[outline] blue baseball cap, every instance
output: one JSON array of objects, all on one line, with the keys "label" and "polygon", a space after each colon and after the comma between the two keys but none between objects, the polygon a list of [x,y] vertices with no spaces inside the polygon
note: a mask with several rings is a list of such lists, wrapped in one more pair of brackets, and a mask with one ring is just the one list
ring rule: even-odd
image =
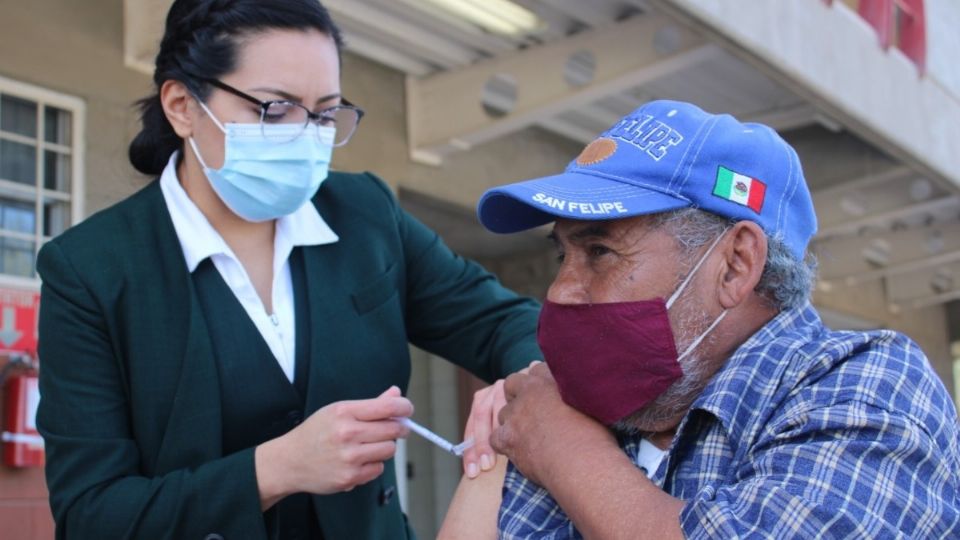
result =
[{"label": "blue baseball cap", "polygon": [[817,229],[816,216],[797,153],[772,128],[761,124],[740,122],[731,116],[710,114],[689,103],[662,100],[647,103],[626,116],[584,148],[580,155],[560,174],[492,188],[483,195],[478,204],[478,216],[484,226],[494,233],[512,233],[549,223],[558,218],[582,220],[610,220],[693,207],[727,218],[754,221],[770,236],[782,240],[799,259],[803,260],[809,241]]}]

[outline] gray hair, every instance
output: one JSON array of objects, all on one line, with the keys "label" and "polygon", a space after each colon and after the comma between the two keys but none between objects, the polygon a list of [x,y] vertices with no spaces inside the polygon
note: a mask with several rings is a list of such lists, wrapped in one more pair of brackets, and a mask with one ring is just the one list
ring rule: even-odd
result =
[{"label": "gray hair", "polygon": [[[802,306],[810,297],[816,275],[816,259],[808,253],[803,261],[798,261],[796,257],[781,239],[775,236],[767,236],[767,256],[760,280],[754,289],[757,294],[764,298],[776,309],[783,310]],[[736,222],[696,208],[685,208],[652,216],[652,228],[665,227],[675,238],[684,253],[692,255],[697,249],[707,244]]]}]

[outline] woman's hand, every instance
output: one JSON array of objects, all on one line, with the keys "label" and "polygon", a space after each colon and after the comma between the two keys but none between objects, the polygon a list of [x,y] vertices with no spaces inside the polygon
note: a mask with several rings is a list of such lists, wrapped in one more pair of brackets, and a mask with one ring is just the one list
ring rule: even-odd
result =
[{"label": "woman's hand", "polygon": [[257,447],[255,454],[256,471],[263,510],[268,508],[287,495],[299,492],[325,494],[348,491],[377,477],[384,472],[384,462],[394,455],[396,448],[395,439],[407,436],[408,429],[393,418],[412,416],[414,406],[403,396],[395,385],[375,399],[336,402],[318,410],[297,427],[286,434]]},{"label": "woman's hand", "polygon": [[[465,451],[463,457],[463,469],[468,478],[476,478],[481,471],[487,471],[493,468],[496,463],[497,455],[490,443],[490,436],[499,426],[498,415],[506,403],[504,388],[504,380],[502,379],[489,386],[475,392],[470,414],[465,427],[464,439],[473,437],[474,445]],[[535,361],[518,373],[526,374],[532,366],[542,362]]]},{"label": "woman's hand", "polygon": [[496,462],[496,455],[489,443],[490,435],[497,426],[497,415],[506,402],[503,388],[504,380],[502,379],[489,386],[475,392],[470,413],[465,428],[464,439],[473,438],[475,444],[464,452],[462,463],[464,471],[468,478],[476,478],[481,471],[491,470]]}]

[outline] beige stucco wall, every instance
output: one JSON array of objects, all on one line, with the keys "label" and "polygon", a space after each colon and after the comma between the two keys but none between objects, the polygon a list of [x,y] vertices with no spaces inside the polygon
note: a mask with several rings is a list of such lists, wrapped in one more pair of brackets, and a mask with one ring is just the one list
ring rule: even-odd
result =
[{"label": "beige stucco wall", "polygon": [[[342,72],[342,87],[344,94],[364,108],[368,113],[350,144],[335,153],[334,165],[345,170],[370,170],[382,176],[393,185],[429,194],[471,210],[485,189],[494,185],[553,173],[563,169],[581,146],[546,132],[533,129],[520,132],[449,157],[438,167],[415,163],[409,159],[406,130],[404,75],[360,57],[347,55]],[[478,108],[480,91],[478,87]]]},{"label": "beige stucco wall", "polygon": [[35,0],[19,2],[5,0],[0,7],[0,52],[0,74],[81,98],[86,104],[85,170],[87,214],[104,207],[130,193],[146,182],[135,175],[125,156],[127,143],[134,132],[135,118],[131,103],[149,90],[149,77],[123,68],[122,49],[123,32],[121,0],[85,0],[81,2],[58,0]]},{"label": "beige stucco wall", "polygon": [[[137,117],[131,103],[151,91],[150,77],[123,66],[123,13],[121,0],[85,0],[79,3],[62,0],[32,0],[28,2],[3,1],[0,23],[0,50],[6,51],[0,61],[0,74],[79,97],[87,104],[87,148],[86,177],[88,214],[124,197],[146,182],[126,162],[127,143],[136,132]],[[407,156],[404,75],[348,53],[345,58],[342,81],[343,92],[368,112],[351,144],[334,152],[334,167],[343,170],[372,170],[395,187],[402,186],[471,208],[486,187],[503,182],[544,174],[563,168],[577,146],[554,136],[531,129],[453,157],[439,167],[415,164]]]}]

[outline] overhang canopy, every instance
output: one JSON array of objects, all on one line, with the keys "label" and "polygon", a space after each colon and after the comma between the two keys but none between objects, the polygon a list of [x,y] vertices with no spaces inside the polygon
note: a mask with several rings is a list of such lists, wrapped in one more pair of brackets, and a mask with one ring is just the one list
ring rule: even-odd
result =
[{"label": "overhang canopy", "polygon": [[[871,29],[843,2],[740,0],[513,0],[541,21],[535,30],[510,34],[496,33],[438,6],[439,0],[323,0],[344,31],[348,50],[406,73],[407,110],[410,157],[419,162],[438,164],[448,156],[510,133],[529,128],[544,129],[584,144],[639,104],[655,98],[679,99],[775,127],[798,149],[814,196],[821,228],[814,245],[821,258],[822,287],[851,286],[882,279],[891,309],[915,308],[960,299],[960,160],[955,148],[960,138],[960,100],[921,74],[898,50],[881,50]],[[163,18],[171,0],[125,0],[125,58],[129,66],[150,73]],[[459,225],[477,227],[469,209]],[[427,198],[413,197],[414,204],[424,205]],[[810,39],[826,33],[830,40]]]}]

